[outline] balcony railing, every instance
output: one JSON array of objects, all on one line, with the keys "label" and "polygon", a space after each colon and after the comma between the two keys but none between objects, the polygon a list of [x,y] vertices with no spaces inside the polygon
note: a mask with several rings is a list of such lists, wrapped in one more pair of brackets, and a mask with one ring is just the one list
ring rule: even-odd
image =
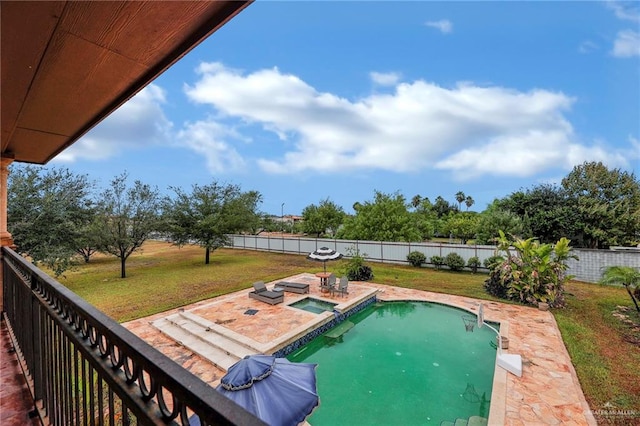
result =
[{"label": "balcony railing", "polygon": [[9,248],[3,246],[2,251],[4,312],[13,342],[40,415],[53,425],[187,425],[197,417],[202,425],[227,424],[259,425],[264,423],[136,336],[37,268]]}]

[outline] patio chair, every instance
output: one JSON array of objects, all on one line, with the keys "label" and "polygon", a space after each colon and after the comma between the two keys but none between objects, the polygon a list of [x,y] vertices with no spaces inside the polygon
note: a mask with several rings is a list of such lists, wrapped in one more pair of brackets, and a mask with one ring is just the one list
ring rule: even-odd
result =
[{"label": "patio chair", "polygon": [[337,292],[341,294],[342,295],[347,295],[348,293],[348,280],[347,276],[341,276],[339,284],[338,282],[337,288],[334,288],[333,293]]},{"label": "patio chair", "polygon": [[265,283],[262,280],[257,282],[253,283],[254,291],[249,291],[249,297],[272,305],[278,304],[284,302],[284,297],[283,292],[279,292],[271,291],[267,290]]},{"label": "patio chair", "polygon": [[330,274],[326,281],[321,286],[321,291],[324,292],[328,292],[332,294],[335,289],[336,283],[336,277],[333,273],[331,274]]}]

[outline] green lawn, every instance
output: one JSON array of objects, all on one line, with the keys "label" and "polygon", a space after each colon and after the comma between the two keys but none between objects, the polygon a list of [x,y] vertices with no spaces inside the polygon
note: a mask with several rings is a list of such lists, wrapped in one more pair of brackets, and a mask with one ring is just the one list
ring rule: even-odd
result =
[{"label": "green lawn", "polygon": [[[628,422],[622,424],[640,424],[640,330],[634,330],[629,326],[624,324],[613,315],[617,306],[634,307],[625,289],[584,283],[572,282],[566,287],[569,294],[567,308],[554,311],[555,317],[588,401],[593,409],[601,409],[605,404],[610,403],[617,408],[637,411],[637,423],[633,423],[633,419],[620,419]],[[635,307],[630,313],[630,317],[640,323]]]},{"label": "green lawn", "polygon": [[[127,321],[249,287],[256,280],[271,281],[304,272],[316,272],[322,269],[321,264],[310,261],[303,256],[240,250],[222,249],[214,252],[209,265],[204,265],[204,250],[198,247],[185,247],[181,249],[159,242],[147,242],[142,252],[132,255],[127,263],[127,279],[119,279],[119,260],[114,257],[97,256],[88,264],[67,272],[60,282],[118,321]],[[553,311],[574,364],[587,400],[595,411],[610,402],[618,409],[640,410],[640,336],[614,317],[612,313],[618,305],[631,306],[631,302],[624,289],[577,282],[568,284],[568,308]],[[455,273],[388,264],[370,263],[375,275],[374,282],[415,289],[447,293],[484,299],[497,300],[485,293],[482,284],[486,278],[485,274]],[[330,265],[332,270],[340,269],[340,261]],[[606,423],[608,419],[598,418],[599,423]]]}]

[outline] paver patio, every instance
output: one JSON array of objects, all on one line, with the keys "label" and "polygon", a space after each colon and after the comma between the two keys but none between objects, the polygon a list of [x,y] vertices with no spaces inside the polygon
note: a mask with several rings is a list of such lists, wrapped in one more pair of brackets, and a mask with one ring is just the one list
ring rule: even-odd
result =
[{"label": "paver patio", "polygon": [[[485,320],[500,322],[502,335],[509,337],[509,349],[504,352],[521,354],[523,364],[523,377],[517,377],[498,367],[495,371],[489,425],[596,425],[595,420],[585,399],[553,315],[549,312],[522,306],[482,300],[485,310]],[[343,297],[320,292],[317,278],[311,274],[298,274],[284,280],[310,284],[310,294],[285,293],[284,304],[269,305],[248,297],[248,289],[180,308],[264,345],[270,350],[279,348],[330,319],[332,314],[319,315],[286,306],[307,296],[337,302],[336,310],[346,310],[374,292],[381,301],[408,300],[439,302],[476,313],[480,300],[471,298],[395,287],[366,282],[349,282],[349,296]],[[180,311],[176,309],[122,324],[128,329],[214,387],[226,372],[161,333],[150,323]],[[253,315],[244,314],[251,309],[259,311]],[[270,289],[278,281],[267,284]]]}]

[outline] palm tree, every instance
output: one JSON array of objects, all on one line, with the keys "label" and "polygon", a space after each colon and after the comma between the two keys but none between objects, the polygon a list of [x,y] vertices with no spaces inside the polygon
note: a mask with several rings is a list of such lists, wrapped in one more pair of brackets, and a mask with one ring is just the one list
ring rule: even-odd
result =
[{"label": "palm tree", "polygon": [[469,209],[475,202],[471,196],[466,196],[465,201],[464,201],[468,211]]},{"label": "palm tree", "polygon": [[420,195],[416,195],[412,198],[411,203],[411,204],[415,210],[420,204],[422,200],[422,198]]},{"label": "palm tree", "polygon": [[461,204],[464,200],[465,202],[465,196],[464,192],[460,191],[456,193],[455,198],[459,205],[459,212],[461,209]]},{"label": "palm tree", "polygon": [[[604,284],[623,285],[626,289],[634,304],[638,312],[640,313],[640,308],[636,297],[640,297],[640,271],[635,268],[627,266],[611,266],[606,268],[603,274],[603,277],[599,283]],[[634,287],[632,292],[632,286]]]}]

